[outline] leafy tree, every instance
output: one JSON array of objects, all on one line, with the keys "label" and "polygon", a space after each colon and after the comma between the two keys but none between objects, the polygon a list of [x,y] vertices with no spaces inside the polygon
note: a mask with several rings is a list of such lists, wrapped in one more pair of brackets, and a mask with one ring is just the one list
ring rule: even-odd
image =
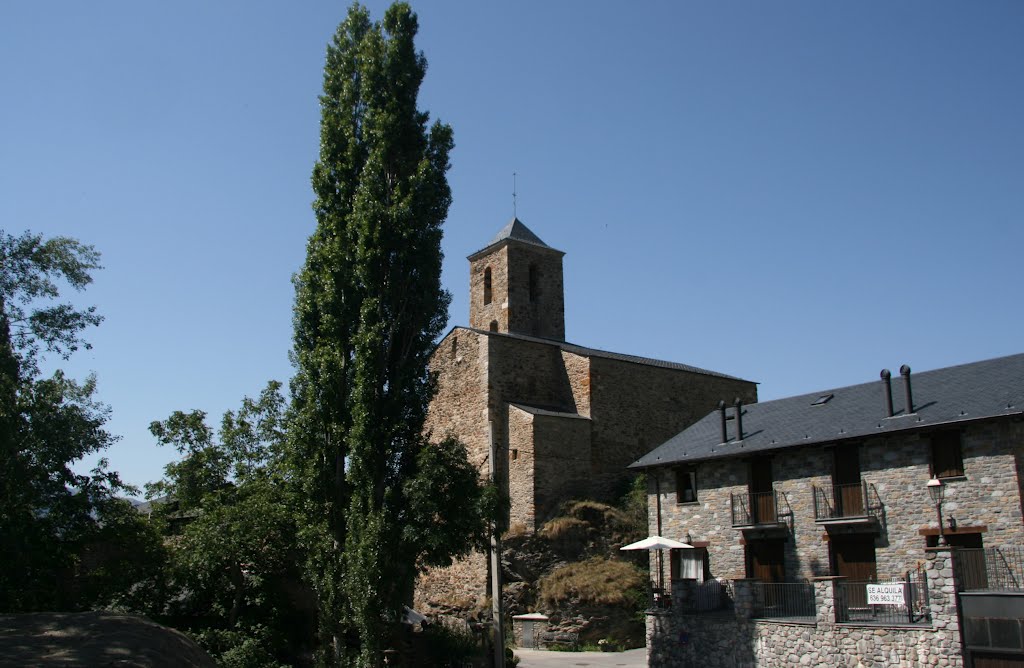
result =
[{"label": "leafy tree", "polygon": [[[305,503],[303,536],[309,552],[308,572],[317,589],[325,664],[352,660],[351,635],[358,635],[358,663],[379,666],[388,628],[411,597],[417,565],[446,562],[452,554],[464,553],[484,530],[476,474],[464,466],[465,452],[451,443],[431,450],[422,431],[431,389],[427,360],[445,323],[449,296],[441,287],[441,227],[452,199],[446,178],[453,141],[450,127],[436,122],[428,128],[428,114],[417,109],[417,95],[427,64],[414,47],[418,19],[407,4],[397,3],[388,9],[381,23],[371,23],[367,9],[355,4],[328,46],[321,103],[321,152],[312,174],[317,227],[309,241],[305,265],[295,279],[293,413],[289,442],[295,477]],[[441,512],[432,484],[465,490]]]},{"label": "leafy tree", "polygon": [[270,382],[256,400],[246,397],[238,411],[225,413],[217,434],[206,424],[204,411],[175,412],[166,420],[152,423],[150,429],[161,445],[173,445],[184,458],[167,466],[164,480],[147,486],[147,495],[154,499],[154,513],[163,521],[169,536],[169,563],[154,606],[148,612],[192,633],[224,665],[267,666],[296,661],[301,650],[308,645],[313,611],[305,606],[296,550],[294,514],[281,477],[281,459],[285,402],[278,382]]},{"label": "leafy tree", "polygon": [[[78,609],[109,599],[118,584],[101,572],[126,568],[132,556],[125,548],[125,539],[155,542],[119,495],[134,490],[122,484],[116,473],[107,470],[105,459],[87,476],[72,471],[72,463],[113,443],[116,438],[103,429],[109,410],[93,398],[97,381],[93,375],[80,384],[59,370],[46,377],[40,367],[48,353],[66,359],[78,349],[90,347],[83,337],[84,330],[102,322],[94,307],[80,309],[67,302],[58,302],[62,286],[82,291],[91,281],[91,272],[99,268],[99,253],[92,247],[62,236],[49,239],[29,232],[16,237],[0,230],[0,565],[0,610]],[[84,577],[75,577],[76,564],[88,554],[102,566],[84,570]]]}]

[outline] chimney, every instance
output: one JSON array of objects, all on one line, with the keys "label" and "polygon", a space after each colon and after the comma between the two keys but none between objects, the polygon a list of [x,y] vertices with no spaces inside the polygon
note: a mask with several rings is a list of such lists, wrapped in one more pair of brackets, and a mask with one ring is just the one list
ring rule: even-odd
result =
[{"label": "chimney", "polygon": [[720,417],[720,429],[721,443],[725,443],[728,442],[727,428],[726,405],[725,400],[720,400],[718,406]]},{"label": "chimney", "polygon": [[883,369],[880,373],[880,377],[882,381],[886,412],[886,417],[892,417],[894,413],[891,389],[891,372],[887,369]]},{"label": "chimney", "polygon": [[904,414],[909,415],[914,413],[913,401],[910,374],[911,376],[911,368],[905,364],[900,367],[900,373],[903,378],[906,410]]},{"label": "chimney", "polygon": [[736,439],[739,441],[743,440],[742,411],[742,401],[738,396],[735,400],[736,417],[735,415],[736,425]]}]

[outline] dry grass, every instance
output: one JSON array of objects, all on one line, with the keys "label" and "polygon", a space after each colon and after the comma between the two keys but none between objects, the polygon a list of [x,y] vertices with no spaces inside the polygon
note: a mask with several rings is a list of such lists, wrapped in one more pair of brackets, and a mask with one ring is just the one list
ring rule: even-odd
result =
[{"label": "dry grass", "polygon": [[544,525],[539,533],[542,538],[553,541],[578,540],[585,538],[592,526],[588,523],[575,517],[562,516],[553,519],[544,524]]},{"label": "dry grass", "polygon": [[515,522],[510,524],[508,530],[502,535],[502,539],[506,539],[519,538],[527,535],[528,531],[527,526],[521,522]]},{"label": "dry grass", "polygon": [[541,579],[539,583],[539,594],[541,602],[551,608],[558,608],[561,604],[635,607],[643,597],[646,574],[636,567],[626,562],[600,557],[595,557],[582,562],[573,563],[557,569]]}]

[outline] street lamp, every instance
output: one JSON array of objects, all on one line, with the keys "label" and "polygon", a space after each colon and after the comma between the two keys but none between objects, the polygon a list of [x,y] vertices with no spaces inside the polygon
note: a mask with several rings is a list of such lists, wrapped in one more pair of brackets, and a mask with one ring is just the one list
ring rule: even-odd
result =
[{"label": "street lamp", "polygon": [[927,484],[928,491],[933,502],[936,508],[939,533],[938,546],[943,547],[947,545],[944,534],[941,508],[944,492],[944,484],[936,477],[932,477]]}]

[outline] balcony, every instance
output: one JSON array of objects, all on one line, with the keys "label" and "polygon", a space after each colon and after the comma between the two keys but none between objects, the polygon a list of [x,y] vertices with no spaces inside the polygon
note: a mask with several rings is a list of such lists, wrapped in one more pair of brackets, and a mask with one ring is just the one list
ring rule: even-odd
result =
[{"label": "balcony", "polygon": [[732,510],[732,527],[737,528],[762,528],[767,529],[786,526],[785,518],[792,515],[784,493],[774,490],[769,492],[759,493],[731,494]]},{"label": "balcony", "polygon": [[882,505],[874,485],[863,481],[858,483],[839,485],[813,486],[814,498],[815,521],[820,524],[842,525],[862,525],[873,526],[879,522],[882,509]]}]

